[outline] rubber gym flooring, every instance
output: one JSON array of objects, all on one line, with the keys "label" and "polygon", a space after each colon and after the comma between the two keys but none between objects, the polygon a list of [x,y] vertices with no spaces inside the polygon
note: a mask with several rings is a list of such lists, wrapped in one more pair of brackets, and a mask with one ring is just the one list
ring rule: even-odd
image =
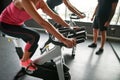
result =
[{"label": "rubber gym flooring", "polygon": [[[100,43],[100,41],[98,41],[98,45],[97,48],[93,49],[92,48],[88,48],[88,46],[92,41],[91,39],[87,39],[85,42],[81,43],[76,46],[77,47],[75,52],[75,56],[73,57],[71,56],[72,49],[64,48],[61,49],[65,59],[66,64],[70,69],[69,71],[71,76],[71,80],[120,80],[120,63],[119,59],[120,51],[120,42],[118,42],[106,41],[104,49],[104,52],[100,55],[96,55],[95,52],[99,49]],[[19,63],[19,59],[17,55],[14,47],[13,42],[6,38],[0,37],[0,63],[1,61],[0,70],[0,80],[13,80],[13,78],[16,74],[20,68]],[[25,76],[22,80],[43,80],[33,77],[29,76]],[[45,39],[45,35],[41,33],[41,41],[43,41],[42,39]],[[37,56],[39,52],[36,51],[36,57]],[[34,59],[35,57],[35,56],[33,57]]]}]

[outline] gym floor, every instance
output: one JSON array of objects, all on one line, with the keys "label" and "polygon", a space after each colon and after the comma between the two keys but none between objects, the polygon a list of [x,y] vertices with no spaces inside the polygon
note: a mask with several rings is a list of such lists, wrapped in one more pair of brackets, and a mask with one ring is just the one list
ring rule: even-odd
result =
[{"label": "gym floor", "polygon": [[[75,55],[76,56],[72,57],[72,52],[71,54],[72,49],[64,48],[61,49],[65,59],[66,64],[70,69],[69,71],[71,76],[71,80],[120,80],[120,62],[119,58],[120,52],[120,42],[118,42],[106,41],[105,47],[104,48],[104,52],[100,55],[96,55],[95,52],[99,49],[100,43],[100,41],[98,41],[98,47],[94,49],[88,47],[88,46],[92,41],[93,40],[88,38],[85,42],[76,45],[77,49],[76,47]],[[14,46],[11,45],[13,44],[8,43],[8,44],[0,38],[0,44],[3,46],[0,46],[0,60],[1,64],[4,64],[4,66],[2,65],[0,69],[0,80],[5,80],[10,79],[8,80],[13,80],[13,75],[18,71],[20,67],[16,66],[19,65],[18,57],[17,57],[12,53],[15,53]],[[46,39],[45,34],[41,34],[41,41],[40,45],[41,44],[43,40],[42,39]],[[29,79],[27,80],[42,80],[40,79],[29,77]],[[39,52],[36,51],[35,55],[33,58],[37,57]],[[28,79],[23,79],[26,80]],[[9,69],[8,67],[9,65]]]},{"label": "gym floor", "polygon": [[[65,53],[65,58],[66,64],[70,67],[70,71],[72,79],[70,80],[120,80],[120,64],[119,60],[114,52],[111,47],[108,41],[106,42],[103,54],[99,55],[97,55],[95,54],[96,50],[100,49],[99,48],[100,42],[98,42],[98,47],[96,49],[88,48],[88,45],[92,42],[91,38],[89,41],[89,39],[84,43],[78,44],[77,47],[74,59],[71,58],[70,53],[66,52]],[[120,43],[113,45],[119,46],[119,50],[120,48]],[[120,52],[119,53],[120,55]]]}]

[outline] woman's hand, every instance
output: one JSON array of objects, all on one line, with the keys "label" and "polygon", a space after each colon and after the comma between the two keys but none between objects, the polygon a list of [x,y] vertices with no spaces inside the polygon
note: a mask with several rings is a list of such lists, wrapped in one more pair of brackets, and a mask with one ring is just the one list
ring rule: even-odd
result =
[{"label": "woman's hand", "polygon": [[81,28],[78,26],[73,26],[73,30],[79,30]]},{"label": "woman's hand", "polygon": [[69,48],[71,48],[75,46],[76,44],[76,40],[73,38],[70,39],[66,38],[63,40],[63,43]]},{"label": "woman's hand", "polygon": [[80,18],[85,18],[86,16],[86,14],[82,12],[81,13]]}]

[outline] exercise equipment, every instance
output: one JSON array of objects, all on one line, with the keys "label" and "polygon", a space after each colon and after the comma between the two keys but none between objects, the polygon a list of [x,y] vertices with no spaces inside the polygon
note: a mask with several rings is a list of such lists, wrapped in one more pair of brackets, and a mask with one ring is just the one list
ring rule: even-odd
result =
[{"label": "exercise equipment", "polygon": [[[14,80],[18,80],[19,78],[20,77],[26,75],[24,74],[28,74],[28,75],[44,79],[45,80],[70,80],[71,78],[69,71],[69,69],[65,64],[63,56],[61,50],[61,49],[63,46],[67,47],[64,44],[59,41],[54,37],[52,35],[48,34],[48,38],[49,37],[44,47],[47,47],[45,46],[50,45],[50,43],[55,46],[51,49],[47,51],[46,51],[42,54],[41,55],[39,58],[37,58],[34,60],[33,61],[38,68],[39,69],[33,72],[26,70],[28,69],[21,68],[21,69],[15,77]],[[65,37],[70,38],[76,38],[77,42],[76,40],[77,44],[84,42],[86,39],[86,32],[84,27],[78,28],[80,29],[74,30],[69,28],[61,27],[58,26],[57,28],[59,32],[63,34]]]},{"label": "exercise equipment", "polygon": [[[74,20],[80,20],[80,17],[77,15],[73,13],[71,13],[70,16],[70,20],[69,25],[73,28],[74,26],[78,26],[77,25]],[[75,45],[72,49],[72,55],[74,58],[75,54],[76,47]],[[86,14],[82,12],[79,12],[84,16],[86,16]],[[85,27],[84,26],[84,28],[85,28]],[[86,33],[87,35],[87,32]],[[86,38],[87,40],[87,37]]]},{"label": "exercise equipment", "polygon": [[[81,28],[84,27],[85,30],[85,26],[78,26],[76,23],[76,22],[75,22],[76,20],[80,20],[81,18],[78,16],[76,14],[72,13],[69,15],[70,21],[68,23],[70,25],[71,28],[74,28],[75,26],[77,26]],[[58,23],[57,23],[51,20],[47,20],[52,23],[56,28],[59,28],[63,26]],[[72,52],[71,52],[72,53],[72,56],[74,58],[75,55],[75,51],[76,51],[76,46],[75,46],[72,48]],[[49,50],[49,46],[47,46],[43,49],[42,48],[40,49],[43,54],[43,51]],[[81,13],[83,16],[86,16],[85,13],[82,12]],[[88,33],[85,31],[86,34]],[[87,37],[86,37],[87,40]],[[42,51],[42,50],[44,50]],[[65,28],[64,28],[65,29]],[[47,44],[47,43],[46,43]]]},{"label": "exercise equipment", "polygon": [[[0,59],[1,63],[0,68],[0,80],[13,80],[18,71],[22,68],[21,67],[19,64],[19,58],[16,52],[14,42],[13,44],[13,40],[9,39],[10,38],[0,36],[0,46],[1,44],[0,49]],[[43,80],[43,79],[27,75],[25,76],[24,77],[24,78],[18,80]]]},{"label": "exercise equipment", "polygon": [[[64,28],[66,27],[63,28],[60,24],[56,23],[54,23],[55,28],[57,28],[61,33],[67,37],[67,36],[69,32],[67,32],[67,29],[69,31],[69,28]],[[80,33],[81,37],[84,36],[87,40],[87,37],[85,37],[87,33],[84,26],[83,26],[79,28],[81,29],[80,30],[76,30],[77,35],[79,31],[80,32],[81,30],[81,35]],[[49,42],[51,41],[48,41],[44,44],[48,46],[44,46],[44,47],[40,49],[41,53],[45,52],[43,51],[48,51],[49,50],[49,46],[47,44],[51,43]],[[73,28],[76,26],[75,22],[71,20],[69,23],[71,24],[70,27]],[[75,54],[76,47],[75,45],[72,49],[72,55],[74,58]],[[74,19],[75,19],[75,18],[74,17]],[[73,26],[73,24],[74,24],[74,25]],[[73,36],[72,35],[72,37],[73,37]]]}]

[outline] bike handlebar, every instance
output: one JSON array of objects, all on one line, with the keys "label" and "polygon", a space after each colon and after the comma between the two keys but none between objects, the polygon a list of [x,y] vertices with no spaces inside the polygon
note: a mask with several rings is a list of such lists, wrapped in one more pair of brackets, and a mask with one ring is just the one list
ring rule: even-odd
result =
[{"label": "bike handlebar", "polygon": [[[81,18],[77,15],[73,13],[71,14],[70,15],[70,19],[79,19]],[[86,14],[82,12],[81,13],[82,15],[86,17]]]},{"label": "bike handlebar", "polygon": [[[63,28],[58,28],[58,31],[66,37],[69,38],[75,38],[76,40],[77,45],[78,44],[83,42],[87,39],[86,34],[85,27],[81,27],[81,28],[75,30],[73,29],[62,27]],[[47,41],[49,41],[55,45],[63,46],[67,47],[65,44],[57,40],[56,41],[54,36],[53,38],[53,36],[49,34],[49,40]]]}]

